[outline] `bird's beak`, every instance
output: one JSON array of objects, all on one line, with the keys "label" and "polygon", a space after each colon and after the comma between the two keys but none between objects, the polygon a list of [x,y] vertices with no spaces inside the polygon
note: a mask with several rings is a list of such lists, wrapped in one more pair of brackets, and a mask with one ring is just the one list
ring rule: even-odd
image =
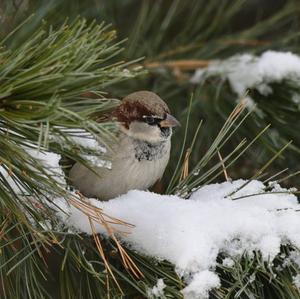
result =
[{"label": "bird's beak", "polygon": [[171,127],[180,126],[180,124],[178,120],[176,118],[169,114],[167,114],[166,118],[159,123],[161,127]]}]

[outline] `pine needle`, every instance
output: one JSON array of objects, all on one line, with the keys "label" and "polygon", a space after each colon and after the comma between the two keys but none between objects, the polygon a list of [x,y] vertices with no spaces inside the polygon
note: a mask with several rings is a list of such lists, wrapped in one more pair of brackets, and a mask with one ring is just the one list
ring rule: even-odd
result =
[{"label": "pine needle", "polygon": [[[101,243],[99,238],[95,235],[96,233],[95,227],[93,221],[103,226],[110,237],[114,242],[118,249],[118,251],[122,260],[124,267],[132,272],[136,278],[140,278],[144,276],[137,266],[117,239],[116,234],[123,235],[127,235],[131,232],[123,231],[121,229],[112,227],[112,225],[124,226],[128,228],[132,228],[135,226],[114,217],[112,217],[104,213],[102,209],[95,206],[88,202],[88,199],[78,192],[77,193],[79,196],[80,200],[75,198],[70,198],[69,201],[72,205],[84,213],[88,218],[90,222],[94,238],[99,252],[102,259],[105,259],[104,264],[105,262],[106,267],[110,267],[105,257]],[[107,271],[112,274],[111,268],[107,268]],[[112,275],[113,278],[115,282],[115,277]]]},{"label": "pine needle", "polygon": [[219,150],[218,151],[218,156],[222,166],[224,174],[226,181],[230,181],[231,180],[227,173],[226,167],[225,166],[224,161]]},{"label": "pine needle", "polygon": [[188,177],[189,173],[189,158],[191,153],[191,149],[189,149],[191,148],[187,149],[184,160],[182,168],[181,175],[179,181],[181,181],[187,178],[185,177]]}]

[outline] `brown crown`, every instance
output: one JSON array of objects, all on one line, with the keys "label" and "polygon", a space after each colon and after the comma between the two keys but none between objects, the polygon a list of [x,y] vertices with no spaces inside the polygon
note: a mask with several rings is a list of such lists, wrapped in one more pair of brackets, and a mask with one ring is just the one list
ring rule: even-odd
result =
[{"label": "brown crown", "polygon": [[144,115],[148,116],[153,115],[158,116],[163,118],[166,114],[171,112],[166,104],[159,96],[152,92],[146,91],[139,91],[131,94],[125,97],[120,104],[113,113],[113,117],[117,118],[118,121],[122,123],[128,128],[130,123],[137,120],[142,120]]}]

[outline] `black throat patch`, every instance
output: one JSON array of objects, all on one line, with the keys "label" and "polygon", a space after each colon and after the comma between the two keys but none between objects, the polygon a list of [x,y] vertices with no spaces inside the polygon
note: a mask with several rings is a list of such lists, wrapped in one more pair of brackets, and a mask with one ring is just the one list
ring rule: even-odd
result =
[{"label": "black throat patch", "polygon": [[165,141],[160,142],[154,144],[143,141],[138,140],[134,140],[134,144],[135,156],[138,161],[147,160],[147,161],[151,161],[159,159],[166,154],[167,150],[167,142]]}]

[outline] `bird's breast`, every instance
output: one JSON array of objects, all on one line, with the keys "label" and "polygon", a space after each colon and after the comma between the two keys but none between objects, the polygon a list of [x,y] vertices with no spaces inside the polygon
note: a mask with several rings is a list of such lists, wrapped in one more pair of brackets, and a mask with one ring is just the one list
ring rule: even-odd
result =
[{"label": "bird's breast", "polygon": [[134,140],[133,143],[134,155],[135,159],[136,159],[140,162],[144,160],[149,161],[154,161],[162,159],[166,154],[168,154],[169,149],[167,141],[163,141],[158,143],[150,143],[138,140]]},{"label": "bird's breast", "polygon": [[115,166],[115,172],[118,169],[126,169],[126,174],[124,179],[123,179],[126,183],[126,187],[128,190],[133,189],[146,189],[153,185],[157,180],[161,178],[163,174],[169,159],[170,151],[170,138],[164,142],[153,144],[145,142],[134,140],[129,140],[129,145],[125,140],[124,148],[128,148],[127,153],[131,153],[119,159],[117,159],[113,162],[113,166]]}]

